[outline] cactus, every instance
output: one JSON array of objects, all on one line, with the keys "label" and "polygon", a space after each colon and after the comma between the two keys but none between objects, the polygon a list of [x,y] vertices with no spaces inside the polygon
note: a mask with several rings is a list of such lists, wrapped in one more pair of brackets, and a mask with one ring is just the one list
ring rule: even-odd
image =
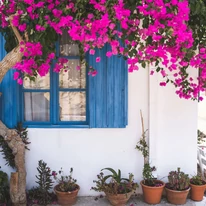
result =
[{"label": "cactus", "polygon": [[180,171],[180,168],[177,168],[177,171],[173,171],[169,172],[168,179],[169,182],[167,186],[169,189],[181,191],[181,190],[185,190],[189,188],[190,181],[189,176],[190,175],[186,174],[185,173]]}]

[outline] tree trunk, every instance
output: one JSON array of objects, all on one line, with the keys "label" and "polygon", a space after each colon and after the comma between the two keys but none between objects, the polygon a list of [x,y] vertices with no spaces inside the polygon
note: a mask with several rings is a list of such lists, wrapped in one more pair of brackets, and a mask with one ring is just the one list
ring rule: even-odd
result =
[{"label": "tree trunk", "polygon": [[[8,145],[11,149],[15,157],[15,162],[16,172],[11,174],[10,185],[10,197],[13,205],[16,206],[26,206],[27,201],[26,200],[26,179],[25,158],[25,145],[22,140],[18,134],[15,130],[9,129],[0,121],[0,134],[5,140],[8,144]],[[24,42],[23,39],[18,30],[14,25],[13,27],[12,21],[15,14],[9,17],[9,19],[10,25],[18,43],[18,46],[16,47],[3,58],[4,59],[0,61],[0,82],[1,84],[2,80],[7,72],[8,71],[13,67],[14,67],[17,62],[21,62],[23,55],[23,54],[20,50],[20,46]],[[28,40],[28,36],[26,32],[25,35],[26,40]],[[0,95],[1,97],[1,92]]]},{"label": "tree trunk", "polygon": [[11,174],[10,185],[10,197],[13,205],[16,206],[26,206],[26,178],[25,159],[25,145],[22,140],[18,134],[15,130],[9,129],[0,121],[0,134],[5,140],[8,144],[8,145],[11,149],[15,157],[15,164],[17,172]]},{"label": "tree trunk", "polygon": [[0,83],[7,72],[10,69],[15,66],[16,63],[21,61],[22,57],[23,54],[20,51],[20,46],[18,46],[15,48],[10,52],[6,55],[0,63]]}]

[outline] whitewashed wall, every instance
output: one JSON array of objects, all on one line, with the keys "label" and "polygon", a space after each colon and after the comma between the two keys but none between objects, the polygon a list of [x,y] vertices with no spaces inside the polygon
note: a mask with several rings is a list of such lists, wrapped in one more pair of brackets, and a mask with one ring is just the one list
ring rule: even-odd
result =
[{"label": "whitewashed wall", "polygon": [[[196,101],[181,99],[175,94],[175,88],[171,85],[167,85],[167,87],[161,87],[157,85],[161,79],[159,75],[154,75],[154,77],[150,77],[150,105],[149,103],[150,116],[149,121],[150,119],[150,161],[157,166],[157,174],[158,178],[163,178],[166,182],[168,172],[173,169],[181,168],[181,170],[191,175],[195,174],[197,170],[197,116],[198,102]],[[191,73],[193,77],[197,77],[197,70],[191,69]]]},{"label": "whitewashed wall", "polygon": [[204,92],[203,91],[201,95],[204,97],[203,101],[199,102],[198,107],[198,129],[206,134],[206,93]]},{"label": "whitewashed wall", "polygon": [[[154,77],[150,78],[146,70],[140,70],[129,75],[129,123],[126,129],[29,129],[29,138],[31,142],[30,150],[26,155],[27,183],[28,189],[35,185],[35,176],[37,173],[36,168],[39,160],[43,159],[49,165],[52,170],[59,170],[62,166],[64,171],[69,171],[70,167],[74,167],[74,176],[78,181],[81,188],[80,195],[97,195],[95,191],[90,191],[91,186],[94,186],[93,181],[102,168],[109,167],[116,169],[121,168],[123,176],[131,172],[135,175],[135,180],[139,182],[142,176],[143,159],[140,153],[134,148],[141,135],[140,109],[142,110],[145,122],[145,129],[149,128],[150,140],[151,164],[157,165],[157,175],[161,178],[167,175],[169,171],[179,166],[189,174],[193,174],[196,170],[196,153],[197,103],[191,101],[181,100],[175,95],[172,87],[160,88],[157,83],[158,78]],[[8,167],[3,166],[4,162],[2,159],[1,163],[3,170],[9,171]]]}]

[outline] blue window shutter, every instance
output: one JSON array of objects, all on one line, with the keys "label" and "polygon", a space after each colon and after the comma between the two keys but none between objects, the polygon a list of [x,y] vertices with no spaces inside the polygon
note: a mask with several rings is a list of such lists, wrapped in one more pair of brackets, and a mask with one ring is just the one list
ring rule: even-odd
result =
[{"label": "blue window shutter", "polygon": [[[88,59],[89,61],[89,65],[93,66],[99,73],[94,77],[90,76],[89,79],[89,119],[91,128],[122,128],[126,127],[128,118],[128,75],[127,62],[121,57],[113,56],[109,58],[105,56],[108,50],[109,46],[105,46],[102,50],[96,50],[95,55],[89,55]],[[101,56],[101,62],[96,64],[96,57]]]},{"label": "blue window shutter", "polygon": [[[17,101],[18,93],[17,95],[18,90],[16,81],[14,80],[13,79],[13,71],[11,68],[7,73],[4,78],[0,84],[0,91],[2,94],[0,98],[0,113],[1,113],[0,117],[1,119],[7,127],[11,128],[15,128],[13,127],[16,126],[18,117],[17,114],[17,107],[20,105],[17,105]],[[2,60],[6,54],[6,52],[4,48],[4,44],[5,42],[4,38],[0,33],[0,60]]]}]

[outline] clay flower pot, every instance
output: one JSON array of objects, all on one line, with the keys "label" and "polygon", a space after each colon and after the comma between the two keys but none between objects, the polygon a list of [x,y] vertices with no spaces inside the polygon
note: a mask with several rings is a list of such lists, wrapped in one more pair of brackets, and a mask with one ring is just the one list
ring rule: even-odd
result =
[{"label": "clay flower pot", "polygon": [[125,194],[116,194],[118,195],[107,193],[105,191],[106,196],[110,203],[114,206],[125,206],[127,202],[130,198],[133,193],[133,191],[130,192]]},{"label": "clay flower pot", "polygon": [[141,186],[142,186],[143,194],[144,201],[149,204],[156,204],[160,203],[162,195],[165,185],[165,183],[161,181],[157,180],[156,179],[156,184],[161,184],[161,186],[158,186],[154,187],[156,186],[151,187],[153,186],[148,186],[143,184],[143,181],[140,182]]},{"label": "clay flower pot", "polygon": [[57,196],[59,206],[60,205],[64,205],[71,206],[75,204],[76,203],[77,195],[80,188],[78,184],[77,186],[79,187],[77,189],[71,192],[62,192],[57,190],[58,185],[57,184],[54,188],[54,190]]},{"label": "clay flower pot", "polygon": [[195,185],[191,183],[190,184],[191,190],[190,194],[190,198],[195,201],[202,201],[203,199],[204,194],[206,187],[206,183],[205,181],[203,185]]},{"label": "clay flower pot", "polygon": [[181,205],[186,203],[186,201],[190,188],[189,188],[186,190],[180,191],[168,189],[169,188],[165,187],[167,199],[168,201],[169,202],[176,205]]}]

